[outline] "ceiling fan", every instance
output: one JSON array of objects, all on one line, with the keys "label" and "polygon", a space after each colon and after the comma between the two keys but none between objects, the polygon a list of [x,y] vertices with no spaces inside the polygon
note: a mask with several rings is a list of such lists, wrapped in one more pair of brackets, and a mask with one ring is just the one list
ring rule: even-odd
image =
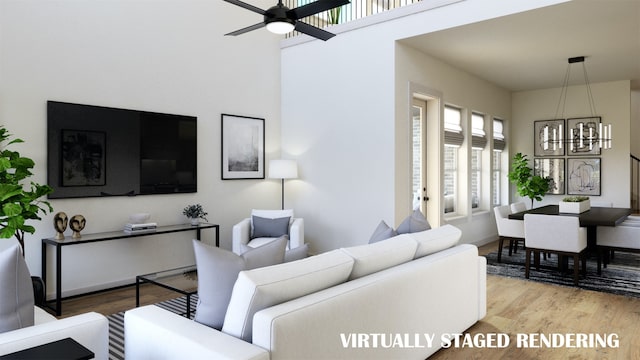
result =
[{"label": "ceiling fan", "polygon": [[262,15],[264,16],[264,21],[254,25],[225,34],[234,36],[243,34],[266,26],[269,31],[279,34],[283,34],[295,30],[325,41],[336,35],[332,33],[298,20],[309,16],[344,5],[349,3],[349,0],[318,0],[296,8],[290,9],[283,4],[282,0],[278,0],[278,4],[266,10],[264,10],[239,0],[223,0],[225,1]]}]

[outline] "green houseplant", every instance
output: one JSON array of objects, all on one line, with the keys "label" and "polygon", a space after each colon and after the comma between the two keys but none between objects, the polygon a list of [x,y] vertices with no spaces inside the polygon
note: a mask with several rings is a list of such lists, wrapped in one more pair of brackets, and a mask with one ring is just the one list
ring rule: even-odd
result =
[{"label": "green houseplant", "polygon": [[208,221],[206,217],[208,213],[204,211],[203,207],[199,204],[194,204],[196,205],[190,205],[186,206],[183,210],[183,215],[190,219],[192,225],[197,225],[198,221],[198,219],[202,219],[206,221]]},{"label": "green houseplant", "polygon": [[341,11],[342,6],[339,6],[328,10],[328,23],[331,24],[339,24]]},{"label": "green houseplant", "polygon": [[548,190],[552,179],[548,177],[544,178],[538,175],[533,175],[533,169],[528,164],[527,156],[517,152],[513,159],[512,169],[507,176],[509,180],[516,185],[517,192],[520,196],[527,197],[531,200],[532,209],[533,207],[534,200],[541,201],[544,195]]},{"label": "green houseplant", "polygon": [[39,213],[45,214],[54,210],[48,201],[38,200],[53,191],[48,185],[41,185],[31,181],[27,183],[28,179],[33,175],[31,171],[35,165],[32,159],[21,156],[19,152],[8,149],[10,145],[25,142],[17,138],[12,139],[12,136],[4,126],[0,126],[0,238],[10,238],[15,236],[21,245],[24,255],[24,240],[25,232],[32,234],[35,232],[35,228],[27,223],[27,220],[41,220]]}]

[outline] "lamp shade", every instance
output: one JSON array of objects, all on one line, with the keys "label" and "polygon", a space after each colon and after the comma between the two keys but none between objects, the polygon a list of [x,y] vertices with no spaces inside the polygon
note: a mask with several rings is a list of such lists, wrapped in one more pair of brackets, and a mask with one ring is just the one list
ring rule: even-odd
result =
[{"label": "lamp shade", "polygon": [[269,163],[269,178],[286,179],[293,179],[298,177],[297,166],[297,162],[294,160],[271,160]]}]

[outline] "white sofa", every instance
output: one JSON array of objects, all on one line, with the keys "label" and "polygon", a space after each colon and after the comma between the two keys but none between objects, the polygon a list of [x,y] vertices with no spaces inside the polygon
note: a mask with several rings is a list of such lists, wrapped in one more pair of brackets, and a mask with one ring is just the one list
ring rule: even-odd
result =
[{"label": "white sofa", "polygon": [[[457,245],[461,232],[449,224],[439,228],[412,234],[405,234],[372,244],[336,250],[289,263],[241,272],[235,285],[221,332],[152,305],[127,311],[125,315],[125,355],[129,359],[424,359],[441,348],[440,338],[445,334],[462,332],[484,317],[486,312],[486,259],[479,256],[476,246],[467,244]],[[382,342],[389,343],[395,335],[412,342],[399,346],[385,347]],[[320,290],[312,289],[316,284],[331,276],[336,283]],[[308,294],[282,301],[287,292]],[[435,337],[434,343],[429,347],[424,336]],[[304,274],[299,271],[301,266],[314,269]],[[381,340],[380,336],[388,337],[374,346],[373,338]],[[254,308],[256,314],[245,312],[244,308]],[[279,276],[287,279],[270,279]]]}]

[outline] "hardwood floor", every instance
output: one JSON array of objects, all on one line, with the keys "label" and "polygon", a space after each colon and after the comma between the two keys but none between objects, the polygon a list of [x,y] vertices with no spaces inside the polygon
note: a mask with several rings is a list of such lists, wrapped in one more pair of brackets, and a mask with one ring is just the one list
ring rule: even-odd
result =
[{"label": "hardwood floor", "polygon": [[[628,359],[640,359],[640,299],[602,293],[575,288],[549,285],[528,281],[487,275],[487,315],[467,331],[470,337],[497,333],[510,335],[510,345],[504,348],[484,348],[468,347],[441,349],[429,359]],[[516,346],[516,334],[553,334],[567,334],[583,333],[604,336],[615,334],[619,342],[619,348],[525,348]],[[63,303],[64,317],[89,311],[95,311],[107,315],[135,307],[135,286],[120,289],[67,300]],[[176,297],[176,293],[171,292],[156,286],[145,284],[141,290],[141,304],[149,304]],[[497,249],[497,243],[492,243],[479,248],[481,256]]]}]

